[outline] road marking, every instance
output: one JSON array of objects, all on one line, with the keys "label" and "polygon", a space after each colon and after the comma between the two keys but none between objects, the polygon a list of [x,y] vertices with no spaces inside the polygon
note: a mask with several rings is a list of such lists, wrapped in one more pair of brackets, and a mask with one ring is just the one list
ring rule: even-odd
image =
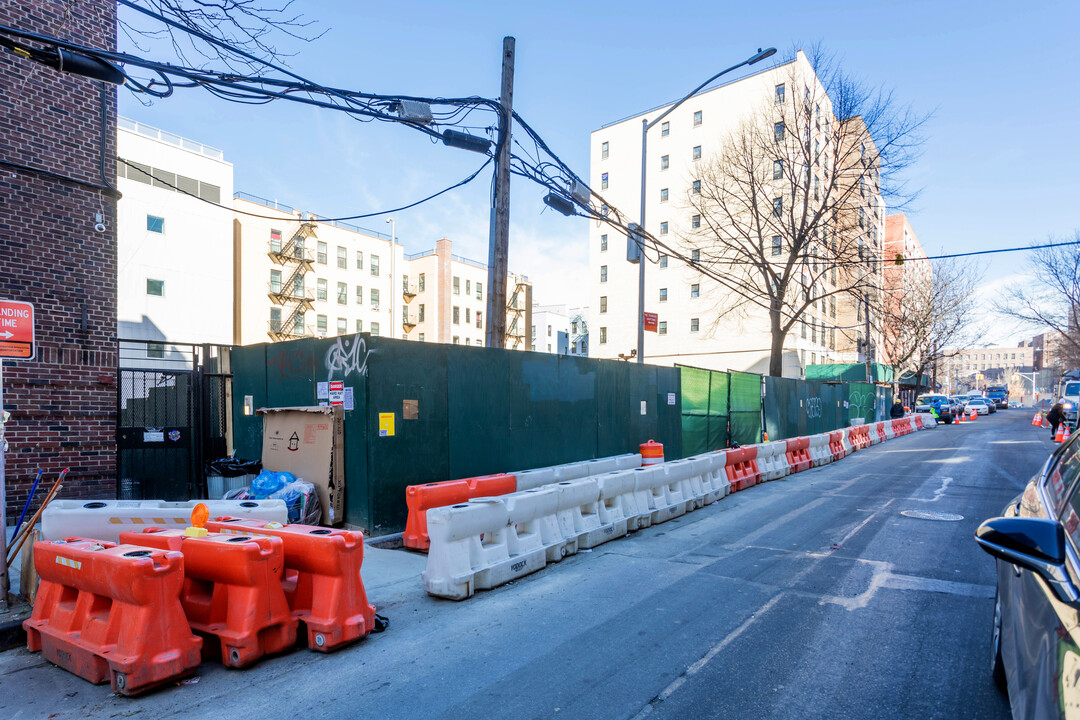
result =
[{"label": "road marking", "polygon": [[899,574],[888,573],[883,586],[897,590],[911,590],[955,595],[967,597],[993,599],[995,587],[990,585],[975,584],[931,578]]},{"label": "road marking", "polygon": [[894,499],[890,499],[880,508],[859,523],[840,540],[836,545],[838,546],[842,546],[879,514],[884,510],[892,503]]},{"label": "road marking", "polygon": [[767,602],[738,627],[730,633],[698,660],[687,668],[684,672],[648,703],[634,716],[632,720],[640,720],[650,714],[655,706],[666,700],[684,684],[686,680],[699,672],[718,654],[741,635],[758,619],[766,613],[784,596],[783,592],[776,595]]},{"label": "road marking", "polygon": [[940,500],[953,480],[951,477],[943,477],[939,488],[934,491],[934,496],[928,499],[924,498],[909,498],[912,500],[923,502],[935,502]]}]

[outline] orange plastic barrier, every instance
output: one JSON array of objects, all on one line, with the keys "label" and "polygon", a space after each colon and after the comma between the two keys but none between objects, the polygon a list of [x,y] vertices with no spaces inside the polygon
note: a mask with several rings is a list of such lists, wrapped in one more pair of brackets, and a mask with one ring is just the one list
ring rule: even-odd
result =
[{"label": "orange plastic barrier", "polygon": [[726,461],[725,470],[733,492],[746,489],[758,483],[760,478],[760,473],[757,461],[757,446],[722,451],[726,453]]},{"label": "orange plastic barrier", "polygon": [[282,526],[263,520],[244,518],[218,517],[205,525],[212,532],[235,534],[250,533],[280,538],[284,545],[285,570],[282,583],[292,616],[306,625],[308,646],[312,651],[329,652],[372,633],[375,621],[375,607],[368,602],[361,575],[364,541],[362,532],[324,528],[299,524]]},{"label": "orange plastic barrier", "polygon": [[846,456],[846,451],[843,444],[842,437],[842,431],[836,431],[829,434],[829,447],[834,461],[839,460]]},{"label": "orange plastic barrier", "polygon": [[875,423],[871,431],[875,434],[878,442],[885,442],[888,438],[885,432],[884,426],[884,422],[880,423]]},{"label": "orange plastic barrier", "polygon": [[412,486],[406,487],[406,501],[408,509],[406,528],[403,534],[403,544],[409,548],[426,551],[431,546],[427,530],[426,513],[428,509],[447,506],[465,502],[472,498],[502,495],[516,492],[516,479],[514,475],[504,474],[491,475]]},{"label": "orange plastic barrier", "polygon": [[809,437],[800,437],[786,440],[786,457],[792,473],[803,471],[809,469],[812,464],[812,459],[809,453]]},{"label": "orange plastic barrier", "polygon": [[922,416],[917,414],[918,415],[913,416],[913,422],[916,429],[920,430],[924,429],[924,422]]},{"label": "orange plastic barrier", "polygon": [[847,430],[850,442],[854,450],[859,450],[867,448],[870,444],[869,437],[869,427],[865,425],[852,427]]},{"label": "orange plastic barrier", "polygon": [[639,445],[639,453],[642,458],[642,467],[658,464],[662,464],[664,461],[663,445],[651,439],[647,442]]},{"label": "orange plastic barrier", "polygon": [[222,664],[231,667],[244,667],[267,655],[284,651],[296,643],[297,620],[291,615],[281,583],[284,564],[283,542],[278,538],[211,534],[201,537],[184,537],[184,531],[146,527],[142,532],[128,531],[120,534],[120,542],[182,552],[185,578],[181,602],[191,628],[197,633],[215,638],[218,643],[204,643],[204,655],[216,656],[219,647]]},{"label": "orange plastic barrier", "polygon": [[193,635],[186,621],[180,598],[184,580],[183,561],[181,554],[74,537],[62,540],[36,542],[33,549],[34,565],[41,580],[31,617],[24,622],[30,652],[41,651],[45,659],[97,685],[109,680],[115,693],[131,696],[192,673],[200,662],[201,639]]}]

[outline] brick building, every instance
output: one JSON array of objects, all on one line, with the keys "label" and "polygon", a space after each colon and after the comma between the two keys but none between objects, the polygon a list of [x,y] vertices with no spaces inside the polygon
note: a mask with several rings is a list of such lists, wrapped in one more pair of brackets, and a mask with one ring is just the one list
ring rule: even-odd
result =
[{"label": "brick building", "polygon": [[[5,432],[9,445],[6,464],[8,518],[23,505],[37,469],[44,468],[51,479],[64,467],[71,467],[62,497],[115,496],[116,328],[116,201],[111,189],[115,184],[116,89],[86,78],[63,74],[5,51],[0,53],[0,251],[4,256],[0,282],[0,297],[32,302],[36,309],[37,357],[32,361],[4,362],[4,406],[12,415]],[[116,48],[116,4],[110,2],[76,3],[42,0],[35,3],[0,3],[0,24],[57,37],[95,47]]]}]

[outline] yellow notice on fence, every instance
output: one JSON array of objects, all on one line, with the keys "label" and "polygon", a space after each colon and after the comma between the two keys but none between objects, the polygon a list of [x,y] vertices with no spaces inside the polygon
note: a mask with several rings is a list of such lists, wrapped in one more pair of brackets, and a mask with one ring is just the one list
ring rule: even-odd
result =
[{"label": "yellow notice on fence", "polygon": [[379,437],[389,437],[395,435],[395,414],[391,412],[392,413],[379,413]]}]

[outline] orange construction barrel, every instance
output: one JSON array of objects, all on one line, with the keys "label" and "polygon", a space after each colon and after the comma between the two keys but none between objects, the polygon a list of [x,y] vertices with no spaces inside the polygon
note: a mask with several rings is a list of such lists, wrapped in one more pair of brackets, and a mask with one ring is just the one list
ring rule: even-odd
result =
[{"label": "orange construction barrel", "polygon": [[642,466],[644,467],[664,463],[663,445],[651,439],[647,442],[639,445],[639,452],[642,457]]}]

